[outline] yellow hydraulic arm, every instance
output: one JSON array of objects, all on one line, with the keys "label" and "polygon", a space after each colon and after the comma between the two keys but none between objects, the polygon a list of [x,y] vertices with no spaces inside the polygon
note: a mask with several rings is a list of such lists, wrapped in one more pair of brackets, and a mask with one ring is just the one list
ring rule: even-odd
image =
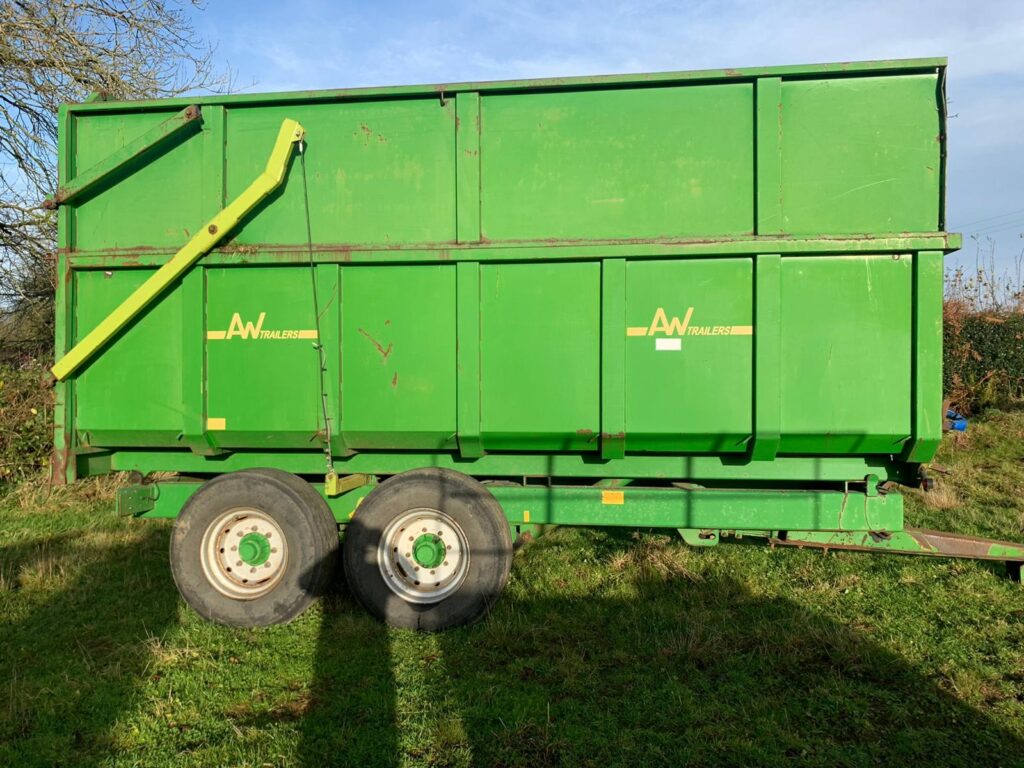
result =
[{"label": "yellow hydraulic arm", "polygon": [[73,373],[176,279],[207,252],[261,201],[282,183],[293,148],[304,136],[304,129],[297,121],[286,119],[282,125],[265,169],[239,196],[217,214],[164,265],[126,299],[53,366],[51,370],[57,380],[63,380]]}]

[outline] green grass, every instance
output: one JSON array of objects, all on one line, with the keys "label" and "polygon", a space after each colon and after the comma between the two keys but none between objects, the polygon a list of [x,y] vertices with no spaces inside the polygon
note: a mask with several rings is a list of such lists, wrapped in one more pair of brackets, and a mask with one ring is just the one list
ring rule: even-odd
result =
[{"label": "green grass", "polygon": [[[1000,564],[788,550],[743,543],[693,551],[669,534],[561,528],[518,551],[509,587],[490,619],[475,627],[432,636],[385,629],[365,616],[340,587],[337,595],[286,627],[238,631],[206,624],[179,601],[167,569],[168,524],[118,519],[101,485],[89,483],[39,499],[30,489],[7,497],[0,511],[0,765],[252,765],[509,765],[915,765],[1024,766],[1024,588],[1006,580]],[[1024,412],[992,413],[944,448],[940,461],[955,471],[928,507],[915,493],[908,497],[910,524],[1024,541]]]}]

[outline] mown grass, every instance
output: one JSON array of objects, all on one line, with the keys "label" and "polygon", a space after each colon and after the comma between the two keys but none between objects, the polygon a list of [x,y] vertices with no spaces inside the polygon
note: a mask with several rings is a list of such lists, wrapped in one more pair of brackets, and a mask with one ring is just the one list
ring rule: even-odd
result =
[{"label": "mown grass", "polygon": [[[518,551],[509,588],[489,620],[475,627],[432,636],[385,629],[362,614],[343,590],[287,627],[238,631],[206,624],[179,601],[167,568],[168,524],[120,519],[112,511],[108,486],[90,482],[71,492],[28,490],[7,497],[0,510],[0,765],[252,765],[454,766],[659,765],[1024,765],[1024,588],[1007,580],[1000,564],[783,550],[750,543],[693,551],[669,534],[612,530],[559,529]],[[1024,412],[992,413],[943,447],[941,460],[955,473],[942,481],[946,491],[931,502],[910,493],[908,514],[911,524],[1024,541]]]}]

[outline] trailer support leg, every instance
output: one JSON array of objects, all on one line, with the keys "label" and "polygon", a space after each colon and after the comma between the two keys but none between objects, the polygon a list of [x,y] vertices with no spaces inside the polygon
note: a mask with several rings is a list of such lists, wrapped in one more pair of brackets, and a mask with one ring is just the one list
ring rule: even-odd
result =
[{"label": "trailer support leg", "polygon": [[994,560],[1006,562],[1012,574],[1020,572],[1020,565],[1024,560],[1024,545],[964,535],[920,529],[908,528],[902,531],[884,532],[868,532],[774,531],[770,540],[773,545],[809,547],[827,550],[863,551],[969,559]]}]

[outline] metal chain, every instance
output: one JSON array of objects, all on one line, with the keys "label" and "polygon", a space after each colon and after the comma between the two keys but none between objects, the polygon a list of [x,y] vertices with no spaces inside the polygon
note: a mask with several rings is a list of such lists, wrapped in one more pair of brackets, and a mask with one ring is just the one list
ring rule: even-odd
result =
[{"label": "metal chain", "polygon": [[325,382],[326,367],[324,349],[321,342],[320,313],[317,280],[313,251],[305,158],[305,138],[298,145],[302,175],[305,220],[307,239],[308,257],[311,277],[315,328],[317,336],[314,343],[318,356],[319,372],[318,376],[324,428],[324,437],[323,444],[328,476],[336,476],[331,447],[331,420],[329,414],[327,394]]}]

